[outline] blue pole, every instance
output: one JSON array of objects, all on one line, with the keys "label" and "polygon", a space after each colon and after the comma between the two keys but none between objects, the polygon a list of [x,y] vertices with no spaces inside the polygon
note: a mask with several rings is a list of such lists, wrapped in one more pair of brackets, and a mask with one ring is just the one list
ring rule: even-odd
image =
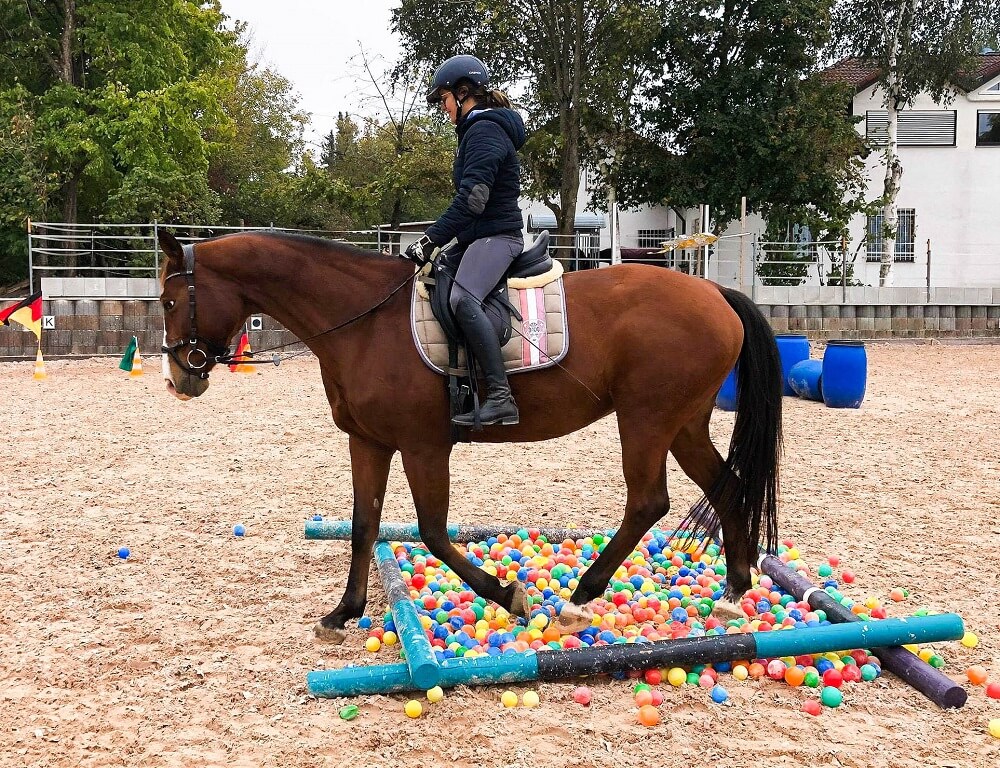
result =
[{"label": "blue pole", "polygon": [[440,667],[412,601],[409,590],[402,578],[398,562],[390,545],[380,540],[374,547],[374,556],[385,587],[398,636],[405,652],[408,680],[414,687],[426,690],[438,685],[440,676]]}]

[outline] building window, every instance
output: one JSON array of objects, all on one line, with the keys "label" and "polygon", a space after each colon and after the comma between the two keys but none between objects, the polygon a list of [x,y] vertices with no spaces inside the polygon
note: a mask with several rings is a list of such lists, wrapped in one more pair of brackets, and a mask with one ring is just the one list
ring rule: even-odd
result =
[{"label": "building window", "polygon": [[674,237],[674,227],[667,229],[641,229],[637,230],[637,242],[636,247],[641,248],[660,248],[662,243]]},{"label": "building window", "polygon": [[[899,146],[956,146],[956,110],[904,110],[898,112],[897,133],[897,142]],[[882,146],[886,144],[887,138],[888,114],[883,110],[868,110],[866,114],[866,137],[872,146]]]},{"label": "building window", "polygon": [[[898,218],[894,262],[915,262],[915,209],[909,208],[900,208],[896,210]],[[867,262],[877,262],[881,261],[883,243],[882,236],[882,230],[883,214],[879,214],[868,217],[867,241]]]},{"label": "building window", "polygon": [[1000,146],[1000,111],[979,111],[977,117],[977,137],[976,142],[977,146]]}]

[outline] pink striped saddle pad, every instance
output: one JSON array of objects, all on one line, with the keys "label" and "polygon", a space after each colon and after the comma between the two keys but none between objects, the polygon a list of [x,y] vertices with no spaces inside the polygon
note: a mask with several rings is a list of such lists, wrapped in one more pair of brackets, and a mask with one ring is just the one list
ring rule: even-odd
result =
[{"label": "pink striped saddle pad", "polygon": [[[511,279],[508,283],[508,299],[517,308],[523,319],[519,321],[513,314],[511,339],[502,348],[506,371],[512,373],[548,367],[562,360],[568,350],[569,338],[562,276],[539,287],[516,287],[519,282],[537,281],[537,278]],[[426,291],[420,282],[415,282],[411,304],[411,329],[415,344],[424,362],[435,372],[446,375],[448,365],[448,343],[445,333],[433,315]],[[467,366],[464,349],[459,350],[459,368],[465,370]]]}]

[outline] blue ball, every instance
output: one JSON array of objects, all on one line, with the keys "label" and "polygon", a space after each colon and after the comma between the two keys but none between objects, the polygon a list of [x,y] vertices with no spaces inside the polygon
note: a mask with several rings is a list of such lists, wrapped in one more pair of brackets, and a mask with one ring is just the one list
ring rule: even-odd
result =
[{"label": "blue ball", "polygon": [[130,556],[130,551],[128,547],[123,547],[118,548],[117,554],[120,559],[125,560]]},{"label": "blue ball", "polygon": [[233,529],[233,534],[237,537],[243,537],[246,532],[245,526],[242,524],[236,524]]},{"label": "blue ball", "polygon": [[372,625],[372,620],[369,616],[364,616],[359,619],[358,624],[359,628],[364,629],[369,629]]},{"label": "blue ball", "polygon": [[323,519],[322,515],[320,514],[314,514],[312,518],[313,521],[322,521]]},{"label": "blue ball", "polygon": [[681,623],[686,623],[689,617],[686,609],[680,607],[676,607],[671,612],[671,619],[676,622]]},{"label": "blue ball", "polygon": [[710,694],[713,701],[720,704],[728,700],[729,696],[728,692],[720,685],[715,685],[712,689]]}]

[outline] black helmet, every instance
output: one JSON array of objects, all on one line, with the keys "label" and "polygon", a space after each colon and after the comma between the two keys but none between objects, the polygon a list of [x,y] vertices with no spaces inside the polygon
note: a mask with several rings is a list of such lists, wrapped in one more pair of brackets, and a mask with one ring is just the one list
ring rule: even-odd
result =
[{"label": "black helmet", "polygon": [[443,62],[435,71],[429,88],[427,92],[427,103],[432,104],[440,103],[442,90],[452,90],[457,82],[464,79],[472,82],[476,87],[489,87],[490,77],[488,69],[484,63],[475,56],[467,55],[456,55]]}]

